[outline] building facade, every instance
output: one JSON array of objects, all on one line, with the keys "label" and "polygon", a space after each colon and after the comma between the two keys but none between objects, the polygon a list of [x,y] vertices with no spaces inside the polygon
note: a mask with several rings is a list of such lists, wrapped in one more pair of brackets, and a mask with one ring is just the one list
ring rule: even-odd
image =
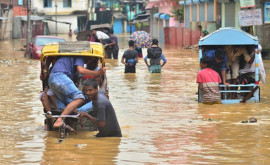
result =
[{"label": "building facade", "polygon": [[[198,33],[196,29],[197,29],[198,25],[202,25],[203,28],[207,29],[208,32],[212,32],[222,27],[233,27],[241,29],[246,31],[258,37],[259,41],[262,46],[264,50],[270,49],[270,44],[269,46],[270,38],[270,20],[270,1],[264,0],[254,1],[254,5],[246,7],[242,5],[240,0],[182,0],[178,3],[184,7],[184,12],[185,18],[184,20],[185,28],[188,28],[192,34]],[[257,9],[261,11],[261,18],[259,18],[262,23],[258,25],[251,25],[241,26],[239,22],[239,12],[246,10],[253,10]],[[191,42],[190,44],[195,44]]]},{"label": "building facade", "polygon": [[90,6],[90,1],[86,0],[60,0],[62,1],[56,0],[34,0],[36,1],[32,1],[32,9],[37,15],[46,16],[46,18],[49,18],[48,25],[48,29],[49,27],[50,34],[66,33],[68,33],[70,29],[73,30],[77,29],[78,27],[85,26],[85,21],[89,15],[88,10],[91,5]]},{"label": "building facade", "polygon": [[164,29],[168,27],[180,27],[180,24],[178,20],[173,17],[171,17],[173,8],[179,6],[178,1],[162,0],[150,0],[148,4],[145,9],[150,10],[150,32],[153,38],[155,38],[159,40],[160,46],[164,46],[165,42],[165,40]]}]

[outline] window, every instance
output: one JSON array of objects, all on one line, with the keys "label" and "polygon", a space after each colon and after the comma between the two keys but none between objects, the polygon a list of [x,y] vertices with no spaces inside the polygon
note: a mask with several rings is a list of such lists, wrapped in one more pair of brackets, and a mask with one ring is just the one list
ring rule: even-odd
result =
[{"label": "window", "polygon": [[22,6],[23,4],[23,0],[18,0],[18,5]]},{"label": "window", "polygon": [[72,0],[63,0],[63,6],[64,8],[68,8],[72,7]]},{"label": "window", "polygon": [[44,6],[44,8],[51,8],[52,6],[52,0],[43,0],[44,4],[43,2]]}]

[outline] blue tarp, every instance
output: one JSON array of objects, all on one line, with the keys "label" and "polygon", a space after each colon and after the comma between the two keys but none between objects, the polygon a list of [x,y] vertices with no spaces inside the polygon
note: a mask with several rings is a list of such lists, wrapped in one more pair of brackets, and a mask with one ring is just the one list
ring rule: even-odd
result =
[{"label": "blue tarp", "polygon": [[160,17],[160,19],[169,20],[169,15],[167,14],[161,14]]},{"label": "blue tarp", "polygon": [[158,16],[162,13],[156,13],[155,12],[154,17],[160,17]]},{"label": "blue tarp", "polygon": [[153,16],[157,18],[168,20],[169,20],[169,15],[167,14],[159,13],[155,13]]}]

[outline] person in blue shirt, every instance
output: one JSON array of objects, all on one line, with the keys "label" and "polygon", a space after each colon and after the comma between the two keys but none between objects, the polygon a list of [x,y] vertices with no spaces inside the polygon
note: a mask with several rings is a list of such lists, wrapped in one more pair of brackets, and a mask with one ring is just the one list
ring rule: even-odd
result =
[{"label": "person in blue shirt", "polygon": [[219,73],[221,78],[224,85],[228,85],[230,84],[226,82],[226,72],[227,68],[226,66],[227,58],[224,50],[220,48],[216,49],[213,49],[205,50],[203,54],[203,56],[207,56],[210,57],[211,61],[211,65],[210,63],[212,69]]},{"label": "person in blue shirt", "polygon": [[[144,57],[144,60],[147,66],[150,73],[161,73],[161,69],[167,62],[167,61],[163,53],[162,52],[161,50],[160,53],[161,51],[161,55],[157,57],[149,57],[149,53],[148,51],[148,55]],[[160,50],[162,49],[158,47],[158,41],[157,39],[153,39],[151,48],[154,49],[160,49]],[[149,66],[147,59],[150,58],[150,64]],[[160,62],[162,59],[163,63],[161,64]]]}]

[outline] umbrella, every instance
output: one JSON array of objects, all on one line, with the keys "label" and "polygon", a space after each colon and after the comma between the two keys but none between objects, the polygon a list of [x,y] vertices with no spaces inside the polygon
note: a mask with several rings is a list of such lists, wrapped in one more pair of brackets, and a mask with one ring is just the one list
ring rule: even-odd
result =
[{"label": "umbrella", "polygon": [[135,45],[136,47],[145,48],[150,47],[152,43],[152,36],[148,33],[144,31],[136,31],[132,33],[130,37],[130,39],[135,41]]}]

